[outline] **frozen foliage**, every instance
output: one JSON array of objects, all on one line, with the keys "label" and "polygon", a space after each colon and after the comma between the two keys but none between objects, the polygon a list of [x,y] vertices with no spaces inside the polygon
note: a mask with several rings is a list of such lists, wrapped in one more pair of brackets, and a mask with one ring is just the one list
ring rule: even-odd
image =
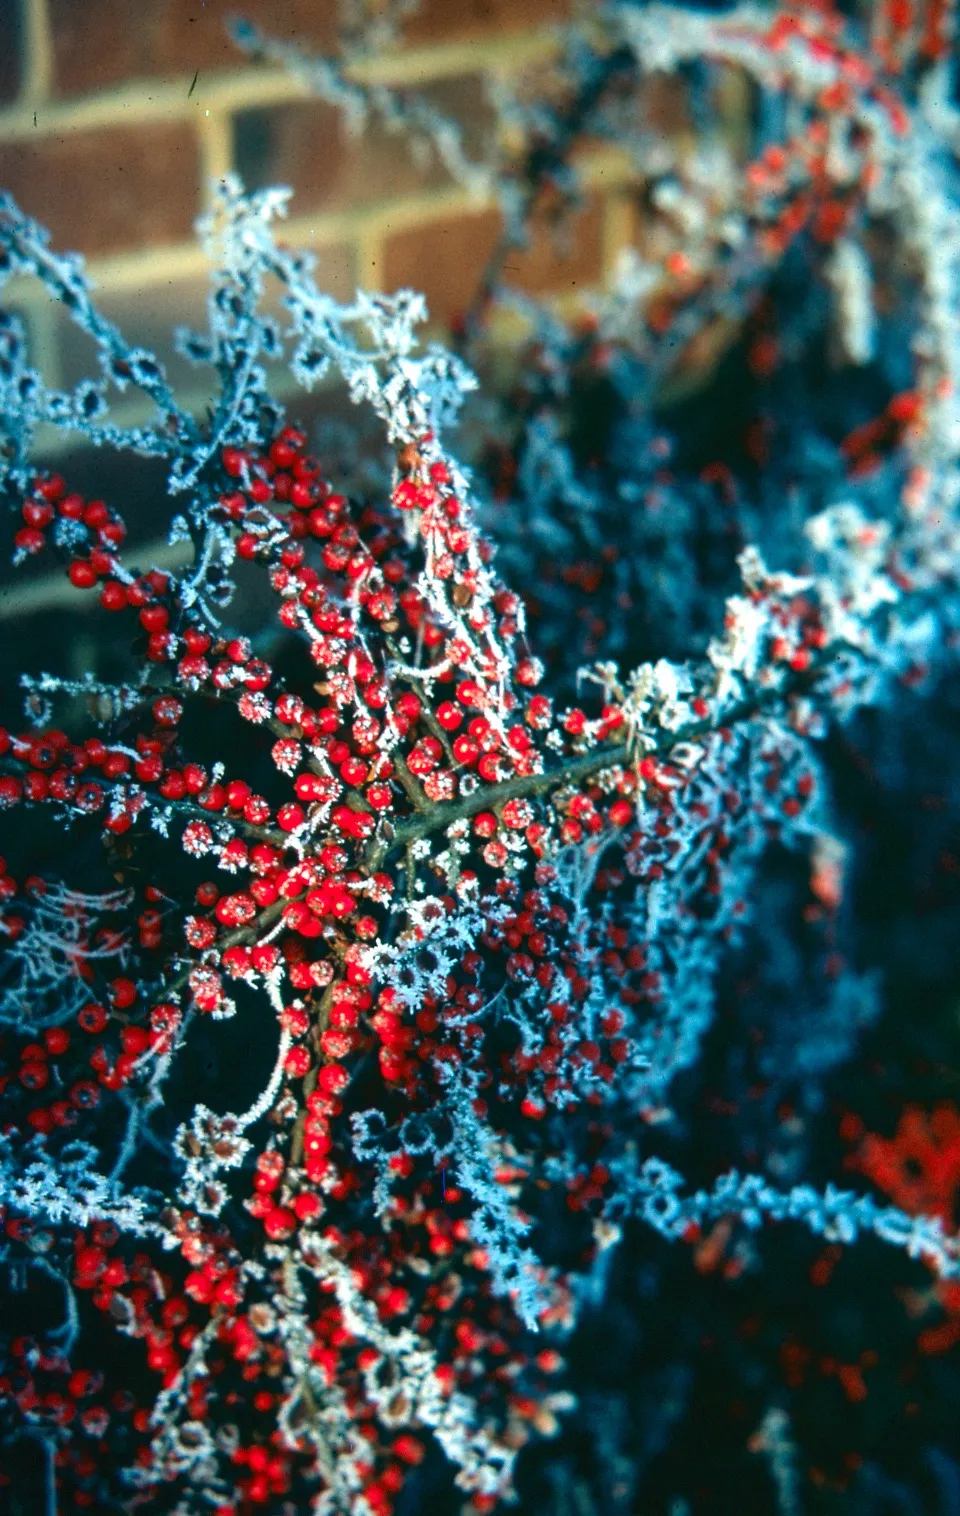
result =
[{"label": "frozen foliage", "polygon": [[122,968],[128,952],[124,925],[105,926],[107,919],[122,923],[133,898],[129,891],[115,891],[93,896],[59,885],[36,891],[27,920],[12,930],[5,922],[2,929],[8,940],[3,961],[3,981],[0,1016],[7,1023],[40,1032],[44,1026],[67,1022],[75,1016],[89,996],[83,984],[83,967],[94,964]]},{"label": "frozen foliage", "polygon": [[134,1236],[153,1228],[147,1219],[147,1201],[140,1194],[122,1190],[97,1170],[99,1156],[94,1148],[82,1142],[68,1143],[61,1147],[54,1159],[40,1139],[36,1137],[15,1151],[13,1142],[4,1137],[0,1178],[0,1203],[19,1213],[53,1227],[65,1225],[84,1227],[95,1221],[110,1221]]},{"label": "frozen foliage", "polygon": [[[437,1447],[476,1516],[512,1493],[519,1451],[573,1407],[556,1345],[605,1301],[621,1247],[640,1223],[654,1272],[682,1245],[703,1271],[761,1274],[765,1248],[885,1243],[949,1302],[960,1260],[947,1208],[894,1203],[805,1177],[827,1078],[879,1013],[880,975],[840,961],[850,840],[831,786],[830,748],[868,714],[880,724],[929,697],[955,664],[960,612],[957,133],[946,52],[948,21],[933,4],[923,38],[860,37],[820,10],[702,12],[619,4],[599,8],[559,62],[557,92],[509,106],[518,157],[474,170],[451,123],[242,27],[242,46],[295,69],[327,98],[424,136],[458,174],[499,189],[505,236],[461,330],[461,348],[483,366],[490,309],[509,299],[532,319],[518,393],[491,397],[508,426],[466,466],[449,437],[478,381],[463,355],[418,340],[426,304],[411,290],[339,303],[316,289],[311,258],[276,240],[291,192],[224,184],[199,231],[212,265],[207,332],[179,332],[178,350],[216,376],[205,417],[181,410],[154,355],[132,347],[97,311],[84,271],[6,196],[0,202],[0,277],[33,276],[96,343],[100,376],[64,394],[45,387],[14,316],[0,324],[0,490],[19,514],[14,559],[58,552],[72,583],[130,626],[138,672],[119,685],[49,675],[24,681],[28,730],[0,734],[0,802],[12,841],[0,873],[4,1119],[0,1182],[9,1268],[41,1271],[67,1303],[71,1359],[50,1347],[63,1325],[10,1334],[0,1430],[14,1451],[41,1435],[62,1508],[383,1513],[420,1496]],[[637,254],[586,325],[571,324],[502,288],[503,262],[549,198],[574,203],[576,150],[585,136],[614,139],[649,182],[653,211],[680,235],[652,268]],[[678,355],[718,322],[739,322],[769,425],[804,434],[778,458],[753,417],[729,460],[654,419]],[[193,550],[183,572],[139,569],[116,503],[86,499],[33,456],[41,422],[96,448],[156,459],[172,538]],[[730,963],[785,940],[767,975],[759,1095],[737,1044],[738,1072],[749,1165],[697,1145],[700,1071],[719,1055]],[[711,101],[711,68],[751,81],[783,132],[744,167],[708,120],[687,153],[636,120],[647,75],[686,72],[701,117]],[[347,493],[269,392],[268,366],[282,361],[322,408],[340,385],[372,445],[365,490]],[[835,342],[842,384],[869,369],[881,401],[834,436],[812,410],[804,357]],[[752,1422],[782,1512],[801,1508],[797,1432],[778,1400]],[[134,1391],[109,1355],[97,1347],[111,1325],[143,1350]],[[136,429],[111,419],[112,392],[134,386],[156,412]],[[119,1375],[109,1414],[96,1398],[107,1373]],[[484,523],[503,537],[502,582]],[[901,286],[909,319],[888,315]]]},{"label": "frozen foliage", "polygon": [[338,107],[353,130],[362,130],[374,112],[391,133],[403,135],[421,160],[432,153],[455,178],[479,197],[490,189],[490,175],[484,165],[473,162],[465,151],[461,126],[417,94],[405,96],[382,85],[365,86],[348,77],[340,60],[331,57],[307,59],[298,47],[269,38],[248,22],[242,20],[231,27],[234,40],[246,53],[285,68],[293,78],[300,78],[312,93]]}]

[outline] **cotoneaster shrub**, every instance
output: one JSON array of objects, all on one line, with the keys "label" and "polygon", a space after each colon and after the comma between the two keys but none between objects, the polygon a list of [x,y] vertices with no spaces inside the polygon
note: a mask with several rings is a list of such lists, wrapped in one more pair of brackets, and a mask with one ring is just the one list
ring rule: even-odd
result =
[{"label": "cotoneaster shrub", "polygon": [[[471,166],[448,126],[407,98],[365,97],[501,190],[505,238],[452,351],[417,341],[425,305],[411,291],[336,304],[274,233],[289,196],[225,183],[202,233],[212,266],[208,332],[179,334],[179,350],[214,373],[217,395],[203,417],[181,408],[159,364],[97,313],[83,270],[8,198],[0,202],[0,276],[35,276],[95,342],[101,375],[62,394],[43,385],[13,313],[0,324],[1,489],[15,513],[14,560],[54,554],[132,652],[127,681],[24,676],[25,712],[0,738],[4,843],[0,1178],[8,1293],[0,1399],[9,1509],[194,1512],[492,1510],[512,1493],[524,1446],[577,1427],[612,1452],[583,1497],[600,1510],[799,1510],[848,1486],[866,1509],[883,1509],[883,1436],[863,1430],[869,1454],[837,1446],[803,1394],[814,1368],[857,1405],[878,1355],[841,1358],[817,1298],[855,1242],[892,1303],[897,1276],[927,1293],[920,1357],[947,1351],[957,1334],[956,1112],[909,1107],[889,1140],[848,1112],[831,1174],[816,1143],[833,1076],[881,1013],[885,978],[844,888],[869,840],[848,825],[840,747],[867,721],[882,770],[883,743],[936,726],[955,663],[958,609],[958,232],[948,16],[940,6],[878,8],[871,34],[820,8],[704,13],[620,4],[596,12],[543,96],[513,102],[513,159]],[[505,258],[546,205],[563,212],[580,141],[599,135],[634,150],[651,204],[678,244],[631,263],[589,322],[568,322],[504,290]],[[93,448],[154,459],[188,567],[158,570],[124,549],[126,500],[92,498],[33,456],[40,423],[80,433]],[[739,1338],[730,1403],[758,1406],[736,1444],[761,1473],[716,1474],[656,1464],[697,1401],[697,1354],[728,1331]],[[617,1322],[648,1337],[626,1435],[590,1386],[577,1322]],[[635,108],[645,75],[674,71],[688,84],[702,121],[696,152],[657,155]],[[717,69],[754,82],[758,141],[741,162],[709,120]],[[664,412],[657,384],[720,322],[735,348],[688,401]],[[509,379],[496,381],[485,334],[496,305],[520,304],[531,334]],[[315,444],[272,396],[269,374],[282,363],[319,413]],[[344,77],[243,30],[244,45],[283,56],[336,94]],[[132,386],[154,405],[144,427],[115,425],[109,399]],[[357,409],[350,445],[322,419],[342,415],[338,385]],[[545,1510],[563,1447],[523,1499]],[[490,380],[456,442],[454,427],[477,382],[465,356]],[[278,288],[286,325],[263,312]],[[698,1345],[683,1324],[714,1320]]]}]

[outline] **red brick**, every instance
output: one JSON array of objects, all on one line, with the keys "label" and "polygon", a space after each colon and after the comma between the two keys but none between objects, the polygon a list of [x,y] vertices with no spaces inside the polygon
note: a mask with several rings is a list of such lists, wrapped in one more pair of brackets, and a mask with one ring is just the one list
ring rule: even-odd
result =
[{"label": "red brick", "polygon": [[543,224],[535,227],[529,248],[511,252],[504,266],[504,279],[529,293],[548,291],[560,294],[570,294],[596,286],[602,277],[602,205],[599,197],[592,197],[559,228],[551,228]]},{"label": "red brick", "polygon": [[497,242],[501,221],[498,214],[491,210],[430,222],[389,235],[385,243],[382,285],[389,293],[401,288],[411,288],[425,294],[431,318],[446,324],[469,307],[483,270]]},{"label": "red brick", "polygon": [[0,180],[25,210],[49,227],[56,247],[97,255],[191,238],[199,206],[200,172],[197,145],[189,126],[153,125],[136,128],[119,126],[0,145]]},{"label": "red brick", "polygon": [[[293,213],[341,210],[436,188],[451,182],[451,176],[431,149],[419,158],[408,135],[390,132],[372,112],[363,130],[350,131],[341,111],[321,101],[297,101],[283,106],[242,112],[234,118],[234,165],[248,189],[276,183],[289,184],[294,190]],[[479,76],[444,81],[419,93],[464,127],[464,144],[469,157],[482,162],[482,140],[491,118]]]},{"label": "red brick", "polygon": [[402,33],[405,42],[411,44],[473,39],[522,30],[531,27],[569,22],[573,9],[573,0],[422,0],[419,10],[403,24]]},{"label": "red brick", "polygon": [[[498,212],[487,210],[405,229],[387,238],[382,283],[389,292],[407,286],[425,293],[432,319],[446,323],[467,309],[480,283],[486,264],[498,241],[501,223]],[[536,228],[529,248],[512,250],[504,266],[504,281],[526,292],[566,294],[595,286],[601,278],[601,205],[593,200],[570,221],[568,249],[543,226]]]},{"label": "red brick", "polygon": [[257,0],[247,7],[235,0],[49,0],[54,48],[56,89],[63,96],[98,90],[132,78],[190,75],[194,72],[243,66],[247,61],[230,40],[223,22],[231,15],[246,14],[264,30],[286,40],[297,40],[314,49],[328,50],[335,45],[337,14],[336,0]]},{"label": "red brick", "polygon": [[[57,93],[64,95],[87,93],[139,77],[167,77],[236,66],[243,60],[225,32],[224,21],[230,14],[245,13],[267,32],[321,51],[335,51],[338,44],[338,6],[335,0],[257,0],[246,8],[236,0],[48,0],[51,16]],[[420,11],[401,25],[402,40],[410,45],[487,37],[570,19],[573,0],[422,0]],[[11,6],[15,0],[0,0],[0,6]]]}]

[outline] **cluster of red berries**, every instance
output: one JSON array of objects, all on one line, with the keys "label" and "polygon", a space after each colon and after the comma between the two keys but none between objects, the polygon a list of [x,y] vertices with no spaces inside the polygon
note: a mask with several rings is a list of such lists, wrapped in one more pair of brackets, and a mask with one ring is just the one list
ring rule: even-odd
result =
[{"label": "cluster of red berries", "polygon": [[[239,556],[265,562],[283,630],[305,647],[304,684],[294,693],[243,637],[222,637],[177,611],[177,583],[166,575],[127,576],[112,552],[124,535],[118,517],[67,492],[63,479],[37,478],[28,503],[34,531],[61,515],[102,539],[69,562],[68,577],[80,588],[103,580],[103,606],[137,613],[146,664],[167,671],[145,691],[135,730],[120,744],[52,729],[2,737],[4,805],[54,803],[99,821],[108,846],[135,846],[151,813],[178,830],[186,860],[210,860],[222,878],[201,878],[186,901],[173,873],[141,886],[133,915],[139,972],[102,982],[82,937],[76,960],[91,989],[72,1026],[56,1027],[16,1048],[25,1129],[51,1138],[112,1093],[136,1100],[173,1053],[187,1007],[225,1015],[228,981],[264,982],[281,969],[290,988],[279,1021],[285,1041],[278,1104],[300,1112],[293,1138],[277,1133],[257,1155],[245,1209],[261,1224],[264,1246],[309,1250],[318,1228],[382,1320],[408,1323],[428,1339],[450,1320],[450,1357],[436,1367],[442,1393],[489,1401],[514,1446],[525,1440],[546,1394],[543,1370],[527,1358],[514,1310],[491,1289],[488,1255],[471,1238],[471,1197],[403,1150],[391,1157],[393,1238],[331,1223],[338,1210],[347,1216],[370,1184],[352,1154],[346,1123],[355,1071],[374,1052],[387,1100],[414,1112],[438,1097],[442,1069],[475,1060],[486,1033],[480,1017],[491,970],[511,986],[566,984],[567,1001],[588,991],[563,940],[564,909],[536,887],[519,899],[510,872],[544,858],[554,824],[536,794],[499,796],[499,784],[538,778],[555,717],[550,700],[535,692],[543,670],[523,649],[519,601],[486,581],[486,558],[442,459],[427,462],[431,438],[403,457],[393,505],[417,525],[413,539],[392,510],[351,504],[328,486],[301,433],[288,427],[264,450],[225,448],[215,516],[234,533]],[[179,1383],[198,1335],[216,1326],[204,1372],[183,1385],[188,1413],[199,1420],[237,1368],[252,1432],[234,1453],[235,1500],[260,1507],[294,1487],[297,1461],[277,1441],[275,1376],[284,1358],[266,1301],[259,1299],[225,1230],[180,1204],[170,1214],[186,1272],[158,1273],[99,1234],[76,1239],[73,1285],[145,1344],[147,1366],[167,1387]],[[365,953],[382,939],[398,897],[388,832],[466,803],[460,852],[435,859],[426,843],[421,866],[432,879],[433,927],[495,881],[500,914],[441,986],[423,993],[411,1018],[396,990],[376,987]],[[570,1036],[560,999],[542,1052],[534,1058],[504,1049],[496,1102],[539,1124],[550,1100],[573,1099],[580,1069],[602,1081],[627,1051],[620,1017],[604,1020],[601,1043]],[[315,1319],[311,1359],[342,1387],[371,1449],[362,1489],[370,1507],[385,1514],[422,1446],[407,1434],[382,1441],[363,1384],[377,1353],[353,1339],[331,1303]],[[615,766],[605,783],[565,797],[555,820],[565,841],[631,822],[635,779]],[[183,745],[187,717],[198,699],[216,699],[251,729],[251,742],[231,749],[230,772],[190,760]],[[617,737],[621,715],[608,705],[597,723],[578,710],[561,716],[561,741],[572,753]],[[419,582],[422,555],[429,554],[440,601],[426,597]],[[212,1175],[203,1192],[214,1213],[231,1200]],[[415,643],[427,652],[422,672],[396,673]],[[421,1260],[441,1273],[424,1285]]]}]

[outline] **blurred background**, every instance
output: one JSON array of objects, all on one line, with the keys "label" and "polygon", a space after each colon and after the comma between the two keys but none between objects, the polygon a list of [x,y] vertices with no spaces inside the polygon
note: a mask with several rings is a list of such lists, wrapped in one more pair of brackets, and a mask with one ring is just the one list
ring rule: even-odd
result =
[{"label": "blurred background", "polygon": [[[361,133],[352,133],[341,110],[314,98],[283,70],[251,62],[229,41],[224,21],[240,11],[269,34],[313,53],[348,51],[351,72],[360,81],[412,88],[463,124],[466,148],[480,152],[494,125],[489,89],[547,60],[556,49],[555,26],[571,17],[574,0],[421,0],[384,44],[376,0],[253,0],[247,9],[228,0],[0,0],[0,184],[51,230],[54,246],[84,253],[106,312],[146,345],[163,344],[172,321],[202,321],[206,274],[192,228],[218,178],[235,169],[248,188],[285,183],[295,190],[285,241],[317,250],[321,285],[343,297],[357,286],[390,290],[411,285],[425,292],[433,319],[443,326],[466,305],[497,235],[500,218],[493,203],[458,186],[437,159],[418,162],[407,141],[372,120]],[[602,281],[621,246],[632,238],[626,168],[600,147],[583,169],[589,197],[565,255],[545,237],[511,261],[511,281],[521,289],[567,296]],[[68,382],[77,363],[68,332],[54,329],[44,301],[24,290],[23,303],[40,346]]]},{"label": "blurred background", "polygon": [[[471,301],[502,224],[495,202],[458,184],[434,155],[418,159],[407,140],[371,118],[361,132],[283,69],[250,60],[231,42],[225,23],[231,14],[244,14],[268,34],[315,54],[340,54],[357,81],[412,89],[461,123],[466,150],[481,159],[494,144],[496,90],[548,66],[558,47],[557,25],[572,18],[577,0],[252,0],[248,7],[226,0],[0,0],[0,186],[51,231],[53,249],[82,252],[102,310],[133,341],[159,354],[185,403],[203,409],[203,377],[174,352],[170,334],[177,323],[206,327],[207,266],[193,229],[219,178],[235,170],[248,189],[286,183],[295,191],[282,240],[316,250],[320,288],[347,299],[357,287],[390,291],[410,285],[427,295],[433,334],[444,337]],[[580,155],[584,203],[561,240],[544,228],[509,259],[508,279],[516,289],[550,296],[566,312],[606,281],[621,249],[637,237],[637,177],[626,156],[598,141]],[[0,637],[16,627],[23,669],[48,667],[55,641],[60,672],[115,674],[100,628],[95,648],[87,630],[97,600],[72,589],[63,571],[44,562],[0,566]],[[71,487],[121,503],[134,536],[158,565],[168,552],[157,522],[159,471],[133,455],[94,458],[69,439],[52,433],[42,441],[44,462],[69,473]],[[11,281],[3,295],[27,324],[33,358],[50,385],[67,388],[97,369],[92,345],[36,283]],[[686,130],[681,93],[667,82],[642,105],[665,132]],[[147,419],[142,399],[124,394],[114,399],[113,416],[121,425]],[[8,663],[4,693],[20,702]],[[297,400],[296,415],[309,423],[313,405]],[[288,399],[290,385],[278,371],[278,399]]]},{"label": "blurred background", "polygon": [[[465,154],[479,162],[510,157],[509,120],[496,106],[504,92],[547,89],[561,24],[591,11],[585,0],[250,0],[12,0],[0,0],[0,187],[50,230],[53,250],[82,253],[101,309],[130,339],[160,356],[182,401],[199,415],[209,394],[209,380],[173,351],[174,326],[206,327],[207,262],[193,229],[223,175],[236,171],[247,189],[285,183],[294,190],[282,241],[317,253],[317,284],[342,300],[359,287],[390,292],[410,286],[427,296],[430,335],[447,340],[475,295],[503,224],[493,194],[458,183],[435,153],[416,154],[406,133],[391,132],[374,112],[359,132],[341,109],[316,97],[284,68],[252,60],[231,41],[226,22],[242,14],[272,38],[344,60],[348,79],[412,92],[460,124]],[[577,313],[609,281],[625,247],[641,247],[656,263],[677,236],[673,227],[663,248],[633,160],[614,143],[587,139],[575,152],[582,202],[560,227],[535,223],[528,247],[512,250],[503,271],[515,291],[539,296],[566,316]],[[0,568],[0,638],[17,626],[19,668],[35,673],[52,665],[68,676],[122,677],[126,670],[91,597],[73,589],[47,555],[13,570],[5,553]],[[131,454],[98,456],[50,428],[38,438],[43,463],[64,472],[72,487],[122,506],[135,543],[154,566],[174,566],[165,539],[162,469]],[[3,295],[26,323],[33,360],[50,386],[67,389],[97,369],[93,345],[34,281],[12,280]],[[683,81],[664,77],[644,82],[635,122],[675,149],[695,138]],[[307,426],[334,397],[292,395],[292,380],[278,364],[273,393]],[[718,110],[735,136],[745,110],[743,78],[720,71]],[[110,412],[119,425],[146,421],[150,406],[130,391],[113,397]],[[506,352],[518,334],[516,316],[503,309],[487,332]],[[712,357],[710,333],[684,356],[683,366],[695,372]],[[9,659],[0,673],[6,709],[21,701]]]}]

